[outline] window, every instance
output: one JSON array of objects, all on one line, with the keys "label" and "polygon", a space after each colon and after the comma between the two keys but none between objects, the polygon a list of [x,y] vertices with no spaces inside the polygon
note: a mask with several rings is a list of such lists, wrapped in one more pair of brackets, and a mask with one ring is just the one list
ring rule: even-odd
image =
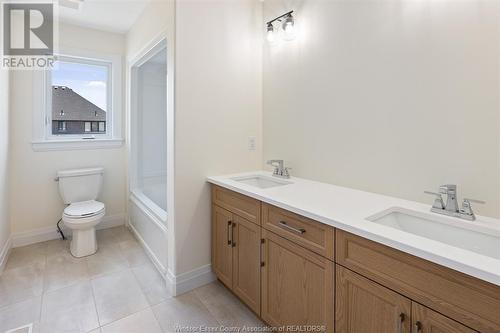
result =
[{"label": "window", "polygon": [[[59,55],[52,71],[34,71],[33,76],[34,89],[33,94],[34,101],[33,114],[33,135],[32,146],[35,151],[48,151],[101,148],[115,148],[123,145],[122,132],[122,105],[123,75],[121,55],[104,54],[87,51],[66,49],[62,48],[62,52],[73,55]],[[64,126],[58,122],[65,122],[66,131],[58,131]]]},{"label": "window", "polygon": [[[46,114],[51,123],[49,137],[92,138],[107,137],[107,124],[112,120],[111,114],[111,64],[108,62],[81,58],[61,56],[56,62],[47,80],[48,99]],[[67,127],[67,123],[72,125]]]}]

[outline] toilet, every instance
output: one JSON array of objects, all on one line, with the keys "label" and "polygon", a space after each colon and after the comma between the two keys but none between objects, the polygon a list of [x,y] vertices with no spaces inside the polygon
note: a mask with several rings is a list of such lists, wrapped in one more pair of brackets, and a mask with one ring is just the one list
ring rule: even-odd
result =
[{"label": "toilet", "polygon": [[66,227],[72,230],[72,238],[70,246],[71,254],[75,257],[84,257],[96,253],[97,249],[97,244],[95,232],[95,228],[102,220],[105,215],[105,206],[102,202],[96,201],[101,190],[104,172],[104,168],[99,167],[91,168],[59,171],[56,176],[59,183],[59,189],[61,197],[64,203],[68,205],[64,210],[62,217],[62,221]]}]

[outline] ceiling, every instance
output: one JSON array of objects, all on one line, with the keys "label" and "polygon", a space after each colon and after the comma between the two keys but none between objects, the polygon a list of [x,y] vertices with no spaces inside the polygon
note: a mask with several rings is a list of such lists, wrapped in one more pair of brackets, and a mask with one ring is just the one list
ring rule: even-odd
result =
[{"label": "ceiling", "polygon": [[[64,0],[59,7],[59,17],[61,22],[68,23],[91,28],[118,33],[126,33],[136,21],[150,0]],[[68,7],[74,7],[79,9],[70,8]]]}]

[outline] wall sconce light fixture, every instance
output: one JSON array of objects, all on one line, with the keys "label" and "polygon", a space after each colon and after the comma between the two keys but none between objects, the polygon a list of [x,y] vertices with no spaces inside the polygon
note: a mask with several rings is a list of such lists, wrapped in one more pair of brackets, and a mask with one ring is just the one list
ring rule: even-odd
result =
[{"label": "wall sconce light fixture", "polygon": [[271,20],[266,23],[267,27],[267,34],[266,39],[267,37],[268,42],[272,43],[276,41],[276,35],[278,31],[275,30],[273,23],[277,22],[282,23],[281,27],[283,31],[283,40],[291,40],[295,38],[295,23],[294,19],[292,15],[294,10],[292,10]]}]

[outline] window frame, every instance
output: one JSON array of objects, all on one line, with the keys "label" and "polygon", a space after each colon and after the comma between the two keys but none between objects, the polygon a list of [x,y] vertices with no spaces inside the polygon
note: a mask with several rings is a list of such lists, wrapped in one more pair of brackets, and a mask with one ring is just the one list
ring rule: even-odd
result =
[{"label": "window frame", "polygon": [[[80,139],[84,140],[101,139],[109,139],[113,137],[113,134],[108,131],[104,134],[92,131],[88,132],[86,131],[82,134],[52,134],[52,71],[46,71],[45,78],[45,87],[46,99],[45,108],[46,130],[45,136],[47,140],[63,140]],[[106,123],[111,124],[108,128],[112,128],[113,116],[114,111],[113,104],[113,82],[112,78],[113,66],[112,62],[105,60],[63,55],[57,55],[57,61],[79,64],[107,67],[106,92],[106,102],[107,106],[106,115]]]},{"label": "window frame", "polygon": [[37,152],[50,151],[84,150],[101,149],[111,149],[123,147],[124,141],[123,137],[124,103],[123,97],[124,92],[122,59],[124,55],[118,54],[107,54],[89,50],[79,49],[64,47],[60,47],[59,57],[64,56],[75,58],[91,59],[101,61],[107,61],[112,64],[111,72],[108,76],[112,83],[111,87],[112,94],[107,96],[112,98],[112,109],[107,116],[111,117],[111,126],[106,125],[108,137],[101,136],[84,138],[80,136],[69,138],[68,135],[49,137],[47,128],[51,123],[47,121],[47,76],[48,70],[33,71],[33,103],[32,108],[33,112],[32,135],[32,149]]}]

